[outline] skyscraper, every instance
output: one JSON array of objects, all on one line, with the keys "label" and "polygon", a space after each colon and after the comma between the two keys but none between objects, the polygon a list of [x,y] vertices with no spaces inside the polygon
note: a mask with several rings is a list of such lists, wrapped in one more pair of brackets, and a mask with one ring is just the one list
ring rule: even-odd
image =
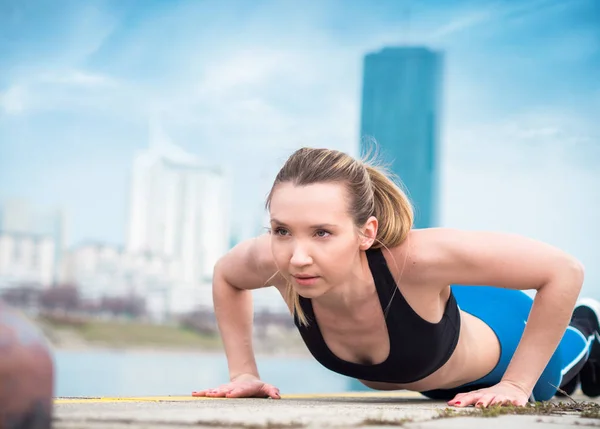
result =
[{"label": "skyscraper", "polygon": [[230,183],[228,174],[220,167],[209,165],[172,143],[159,126],[152,126],[150,147],[135,156],[132,176],[127,244],[128,252],[135,254],[144,252],[170,258],[178,263],[178,282],[182,300],[191,303],[192,298],[186,295],[190,291],[199,294],[204,294],[206,299],[210,299],[210,290],[204,291],[199,285],[209,285],[215,263],[229,249],[230,231],[229,223],[230,211]]},{"label": "skyscraper", "polygon": [[415,227],[420,228],[435,226],[438,221],[438,138],[442,84],[442,54],[422,47],[394,47],[367,54],[364,59],[361,118],[361,137],[360,150],[362,156],[370,146],[370,139],[375,139],[380,156],[390,168],[402,181],[415,208]]}]

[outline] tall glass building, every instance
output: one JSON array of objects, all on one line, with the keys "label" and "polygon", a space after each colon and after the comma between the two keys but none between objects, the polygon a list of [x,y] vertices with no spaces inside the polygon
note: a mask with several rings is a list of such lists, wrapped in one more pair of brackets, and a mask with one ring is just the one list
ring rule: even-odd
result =
[{"label": "tall glass building", "polygon": [[438,140],[442,86],[443,57],[440,53],[421,47],[393,47],[365,55],[364,62],[361,119],[361,134],[360,151],[362,156],[372,145],[371,140],[375,140],[380,157],[401,180],[415,208],[415,228],[422,228],[436,226],[438,219]]}]

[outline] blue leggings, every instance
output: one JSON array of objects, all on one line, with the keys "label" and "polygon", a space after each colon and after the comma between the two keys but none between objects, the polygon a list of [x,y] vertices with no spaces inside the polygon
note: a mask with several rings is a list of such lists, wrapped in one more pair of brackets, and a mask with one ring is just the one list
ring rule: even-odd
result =
[{"label": "blue leggings", "polygon": [[[487,387],[497,384],[501,379],[519,343],[526,324],[533,300],[530,296],[521,291],[483,286],[451,286],[460,309],[480,319],[489,325],[499,339],[501,350],[499,361],[490,373],[479,379],[453,389],[440,389],[422,392],[425,396],[435,399],[446,400],[452,399],[456,394]],[[593,335],[586,337],[579,329],[569,325],[557,349],[540,377],[533,390],[533,399],[537,401],[545,401],[551,399],[555,394],[559,386],[568,381],[566,378],[572,378],[574,370],[578,371],[587,357],[593,340]]]}]

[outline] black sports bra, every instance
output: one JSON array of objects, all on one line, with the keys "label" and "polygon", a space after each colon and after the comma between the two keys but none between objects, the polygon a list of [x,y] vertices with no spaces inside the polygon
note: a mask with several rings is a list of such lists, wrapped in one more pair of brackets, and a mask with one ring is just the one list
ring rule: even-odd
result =
[{"label": "black sports bra", "polygon": [[369,266],[373,276],[382,310],[389,306],[386,323],[390,344],[390,352],[385,361],[377,364],[359,364],[340,359],[327,347],[315,318],[311,300],[300,296],[300,304],[309,322],[308,326],[300,325],[298,318],[294,317],[295,323],[306,345],[313,356],[325,367],[337,373],[362,380],[393,383],[408,383],[420,380],[439,369],[450,358],[458,342],[460,326],[460,314],[454,295],[451,293],[446,305],[443,317],[439,323],[431,323],[421,318],[408,304],[399,289],[393,294],[397,287],[381,249],[369,249],[366,253]]}]

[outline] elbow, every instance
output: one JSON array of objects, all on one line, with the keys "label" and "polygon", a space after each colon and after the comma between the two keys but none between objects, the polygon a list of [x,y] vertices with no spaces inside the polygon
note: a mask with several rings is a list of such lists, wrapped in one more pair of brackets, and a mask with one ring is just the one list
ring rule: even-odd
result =
[{"label": "elbow", "polygon": [[226,293],[232,290],[241,290],[232,281],[232,264],[231,255],[225,254],[217,260],[213,268],[212,281],[213,297],[219,294]]},{"label": "elbow", "polygon": [[585,269],[582,263],[574,257],[569,257],[560,265],[560,269],[556,273],[556,277],[560,284],[567,288],[571,292],[575,292],[579,294],[583,286],[585,274]]},{"label": "elbow", "polygon": [[216,262],[213,268],[213,280],[219,276],[223,271],[223,267],[225,255],[219,258]]},{"label": "elbow", "polygon": [[226,261],[227,254],[218,259],[213,268],[212,278],[212,282],[213,292],[217,289],[222,287],[223,283],[226,283],[226,276],[227,268],[226,270],[227,260]]},{"label": "elbow", "polygon": [[215,263],[213,269],[213,278],[222,278],[227,272],[231,270],[234,265],[235,258],[231,250],[230,250],[219,257]]},{"label": "elbow", "polygon": [[572,273],[575,280],[580,290],[583,285],[585,276],[585,268],[583,264],[578,260],[573,258],[570,264]]}]

